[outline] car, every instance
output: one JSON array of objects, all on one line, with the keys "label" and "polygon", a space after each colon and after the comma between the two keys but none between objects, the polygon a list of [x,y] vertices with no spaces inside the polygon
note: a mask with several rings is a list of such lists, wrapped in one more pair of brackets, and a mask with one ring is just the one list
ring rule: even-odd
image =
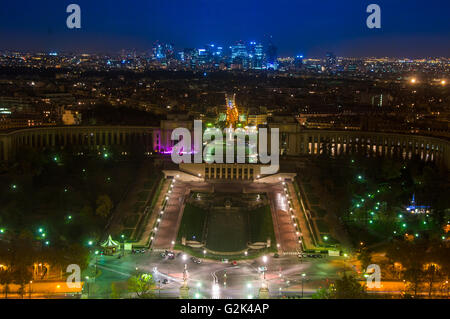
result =
[{"label": "car", "polygon": [[280,257],[278,253],[276,253],[272,256],[275,258],[279,258]]},{"label": "car", "polygon": [[222,263],[228,263],[228,259],[222,259]]},{"label": "car", "polygon": [[162,282],[162,284],[167,284],[168,283],[168,279],[164,279]]},{"label": "car", "polygon": [[195,257],[191,257],[191,261],[195,263],[200,264],[201,263],[201,259],[200,261],[199,259]]},{"label": "car", "polygon": [[168,257],[167,256],[166,253],[161,253],[161,257],[164,258]]},{"label": "car", "polygon": [[176,258],[175,257],[173,254],[171,256],[169,253],[168,258],[168,259],[172,260]]},{"label": "car", "polygon": [[140,252],[141,253],[145,253],[147,251],[145,249],[141,249]]},{"label": "car", "polygon": [[230,263],[234,266],[238,265],[237,264],[237,260],[236,262],[235,260]]}]

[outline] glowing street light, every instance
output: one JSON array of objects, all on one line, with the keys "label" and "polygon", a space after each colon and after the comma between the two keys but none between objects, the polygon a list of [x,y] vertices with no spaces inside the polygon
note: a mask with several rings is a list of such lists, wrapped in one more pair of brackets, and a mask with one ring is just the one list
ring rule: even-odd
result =
[{"label": "glowing street light", "polygon": [[301,274],[302,280],[302,299],[304,295],[304,280],[306,276],[306,274],[304,273]]}]

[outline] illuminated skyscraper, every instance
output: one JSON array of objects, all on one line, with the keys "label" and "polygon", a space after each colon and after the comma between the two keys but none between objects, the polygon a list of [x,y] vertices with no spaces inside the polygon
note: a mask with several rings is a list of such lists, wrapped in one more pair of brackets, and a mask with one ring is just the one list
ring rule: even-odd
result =
[{"label": "illuminated skyscraper", "polygon": [[250,42],[248,51],[249,53],[249,59],[251,64],[251,68],[254,69],[263,69],[264,52],[262,44],[254,42]]},{"label": "illuminated skyscraper", "polygon": [[301,69],[303,65],[303,60],[304,56],[302,55],[297,55],[294,60],[294,65],[296,69]]},{"label": "illuminated skyscraper", "polygon": [[337,61],[336,57],[333,52],[327,52],[326,55],[326,64],[328,67],[332,67],[336,65],[337,63]]},{"label": "illuminated skyscraper", "polygon": [[248,68],[248,53],[245,44],[241,41],[236,44],[237,45],[231,46],[231,63],[234,65],[241,65],[244,69]]},{"label": "illuminated skyscraper", "polygon": [[267,69],[272,69],[276,70],[278,66],[277,61],[277,48],[271,41],[269,45],[268,45],[266,54],[267,58]]}]

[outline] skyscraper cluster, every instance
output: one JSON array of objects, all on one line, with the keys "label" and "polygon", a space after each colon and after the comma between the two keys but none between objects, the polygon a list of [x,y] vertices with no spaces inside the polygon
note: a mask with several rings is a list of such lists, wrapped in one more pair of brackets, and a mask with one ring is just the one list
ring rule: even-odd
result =
[{"label": "skyscraper cluster", "polygon": [[153,60],[160,62],[162,64],[168,64],[172,61],[181,62],[187,66],[195,68],[204,66],[207,67],[227,68],[244,70],[249,69],[261,70],[270,69],[276,70],[278,68],[277,55],[277,47],[272,43],[265,45],[259,42],[251,41],[249,42],[239,41],[228,47],[219,46],[214,44],[208,44],[201,48],[186,48],[175,52],[173,44],[164,44],[157,41],[154,45],[151,54]]}]

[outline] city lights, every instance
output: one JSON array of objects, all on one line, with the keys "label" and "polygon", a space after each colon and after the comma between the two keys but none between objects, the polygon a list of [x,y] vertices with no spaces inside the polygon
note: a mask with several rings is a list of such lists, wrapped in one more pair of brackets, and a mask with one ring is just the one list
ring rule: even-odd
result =
[{"label": "city lights", "polygon": [[[209,307],[206,299],[304,299],[448,299],[450,295],[448,257],[450,221],[447,195],[450,169],[449,84],[450,59],[442,29],[448,18],[447,4],[428,4],[434,13],[420,5],[407,6],[411,17],[422,17],[411,27],[386,22],[406,7],[400,4],[359,6],[341,3],[325,11],[310,3],[261,3],[254,5],[208,2],[207,8],[196,2],[165,6],[157,2],[151,13],[131,3],[106,8],[107,14],[91,15],[105,10],[103,3],[81,3],[80,14],[44,3],[5,1],[6,16],[0,53],[0,187],[0,280],[5,298],[54,299],[173,299],[186,308],[162,307],[164,317],[219,315],[217,307]],[[236,303],[238,311],[271,304],[251,301]],[[120,30],[115,39],[108,20],[112,11]],[[297,317],[306,312],[306,302],[295,300]],[[49,11],[54,21],[49,35],[35,30],[46,30]],[[120,18],[130,10],[136,15],[131,24]],[[25,9],[45,19],[26,19]],[[269,316],[283,316],[271,306]],[[140,308],[150,313],[153,309],[144,305]]]}]

